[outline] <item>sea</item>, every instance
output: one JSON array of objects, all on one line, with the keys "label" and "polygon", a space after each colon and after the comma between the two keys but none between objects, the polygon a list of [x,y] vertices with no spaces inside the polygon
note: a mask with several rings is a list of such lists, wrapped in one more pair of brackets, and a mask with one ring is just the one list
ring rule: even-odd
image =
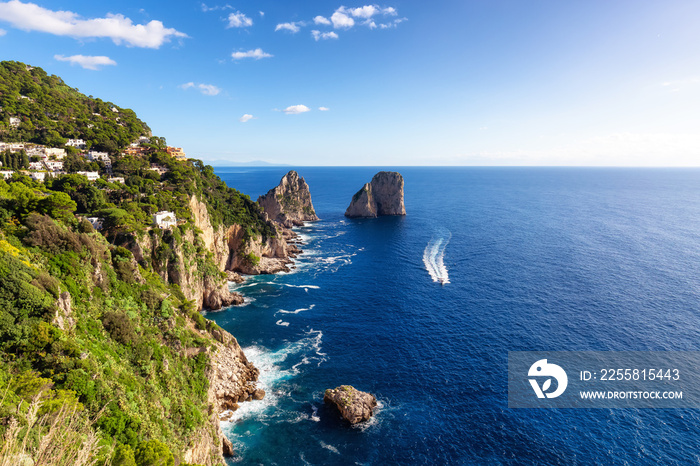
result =
[{"label": "sea", "polygon": [[[700,460],[700,411],[691,409],[513,409],[508,407],[508,351],[700,351],[700,170],[647,168],[297,167],[297,172],[307,180],[320,221],[295,229],[305,243],[291,273],[249,277],[244,284],[230,286],[245,296],[245,304],[206,315],[235,335],[250,360],[261,370],[260,384],[267,394],[263,401],[243,403],[230,422],[221,425],[238,453],[228,464],[300,465],[643,464],[698,464]],[[405,179],[406,216],[350,220],[343,215],[353,195],[381,169],[399,171]],[[376,395],[380,406],[366,424],[351,427],[323,403],[324,390],[345,384]],[[214,170],[228,185],[255,198],[277,185],[290,167],[220,168]]]}]

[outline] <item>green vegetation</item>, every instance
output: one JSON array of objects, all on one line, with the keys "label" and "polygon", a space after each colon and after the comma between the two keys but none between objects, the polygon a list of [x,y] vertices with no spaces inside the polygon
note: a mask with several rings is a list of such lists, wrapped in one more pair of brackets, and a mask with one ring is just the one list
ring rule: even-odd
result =
[{"label": "green vegetation", "polygon": [[[114,152],[124,147],[142,135],[150,134],[150,130],[146,124],[137,118],[132,110],[121,108],[109,102],[81,94],[78,90],[67,86],[61,78],[53,75],[49,76],[43,69],[30,67],[22,63],[13,61],[2,61],[0,68],[0,140],[7,142],[32,142],[54,147],[63,147],[68,138],[85,140],[89,147]],[[13,127],[10,123],[10,117],[20,118],[19,127]]]},{"label": "green vegetation", "polygon": [[[165,139],[152,137],[148,153],[142,156],[113,156],[113,175],[125,177],[125,183],[109,183],[104,177],[93,183],[74,173],[36,182],[19,173],[0,183],[0,393],[0,465],[13,464],[26,456],[40,463],[44,442],[72,442],[65,454],[81,454],[85,461],[74,464],[171,465],[180,460],[192,437],[208,423],[207,383],[208,354],[200,350],[215,344],[211,333],[220,329],[198,313],[172,277],[185,270],[214,283],[225,281],[202,241],[189,204],[193,196],[205,203],[213,226],[242,225],[247,241],[276,234],[249,197],[227,186],[201,160],[178,162],[164,152]],[[54,77],[16,62],[1,62],[0,67],[0,104],[3,108],[0,138],[61,145],[63,137],[83,138],[106,150],[129,143],[148,128],[130,112],[81,94]],[[179,225],[165,231],[152,227],[152,214],[164,210],[175,212]],[[69,154],[64,161],[68,171],[87,168],[106,174],[104,165]],[[12,167],[24,166],[26,154],[0,154],[0,160]],[[24,121],[16,131],[6,124],[10,115],[21,115]],[[101,217],[103,229],[96,231],[84,217]],[[156,163],[167,171],[162,175],[149,169]],[[247,259],[256,264],[261,259],[252,253]],[[63,437],[56,435],[55,426],[63,429]]]}]

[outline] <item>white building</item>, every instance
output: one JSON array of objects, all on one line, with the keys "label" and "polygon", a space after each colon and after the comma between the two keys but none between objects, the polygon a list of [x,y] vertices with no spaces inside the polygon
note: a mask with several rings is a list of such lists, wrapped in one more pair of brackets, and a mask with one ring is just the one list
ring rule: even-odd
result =
[{"label": "white building", "polygon": [[45,180],[46,176],[46,172],[32,172],[30,175],[30,177],[34,180],[43,182]]},{"label": "white building", "polygon": [[5,179],[11,179],[14,173],[13,171],[3,170],[4,171],[0,171],[0,175]]},{"label": "white building", "polygon": [[36,157],[46,158],[45,148],[44,146],[34,145],[36,146],[29,147],[25,147],[26,152],[29,157],[38,156]]},{"label": "white building", "polygon": [[64,145],[81,149],[85,149],[86,148],[86,144],[84,140],[80,139],[69,139],[67,143]]},{"label": "white building", "polygon": [[150,168],[148,170],[157,172],[159,175],[163,175],[163,174],[168,172],[170,170],[169,169],[163,166],[156,164],[151,164]]},{"label": "white building", "polygon": [[89,151],[87,155],[87,159],[91,161],[108,160],[109,160],[109,155],[107,152],[93,151]]},{"label": "white building", "polygon": [[64,163],[61,161],[45,161],[45,165],[49,170],[54,172],[63,170]]},{"label": "white building", "polygon": [[98,172],[94,171],[90,172],[86,171],[78,171],[77,174],[86,176],[89,182],[90,181],[95,181],[99,179],[100,177]]},{"label": "white building", "polygon": [[42,162],[30,162],[29,165],[29,170],[42,170],[44,167]]},{"label": "white building", "polygon": [[153,221],[154,225],[162,229],[167,229],[177,225],[177,220],[174,212],[166,211],[160,211],[153,215]]},{"label": "white building", "polygon": [[19,127],[20,123],[21,123],[21,119],[17,117],[11,117],[10,116],[9,121],[10,126],[15,128]]},{"label": "white building", "polygon": [[61,160],[65,157],[66,153],[65,149],[55,148],[45,148],[45,153],[47,157],[49,157],[54,156],[57,160]]},{"label": "white building", "polygon": [[125,184],[125,179],[122,177],[111,177],[107,180],[111,183],[118,183]]}]

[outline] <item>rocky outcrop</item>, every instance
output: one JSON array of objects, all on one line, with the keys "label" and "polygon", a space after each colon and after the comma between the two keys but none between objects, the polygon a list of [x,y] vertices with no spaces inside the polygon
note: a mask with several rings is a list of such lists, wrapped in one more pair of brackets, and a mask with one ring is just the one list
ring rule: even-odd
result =
[{"label": "rocky outcrop", "polygon": [[376,397],[368,393],[360,391],[349,385],[343,385],[334,389],[326,389],[324,396],[324,402],[336,407],[343,418],[352,424],[356,424],[370,419],[377,404]]},{"label": "rocky outcrop", "polygon": [[295,257],[301,252],[296,245],[287,242],[296,236],[292,231],[282,228],[278,229],[277,236],[264,239],[259,236],[248,238],[244,228],[234,224],[227,233],[230,251],[229,260],[225,269],[251,275],[270,274],[290,271],[289,266],[292,262],[291,258]]},{"label": "rocky outcrop", "polygon": [[404,203],[404,181],[402,175],[396,172],[391,172],[383,171],[376,174],[373,178],[370,183],[368,183],[354,195],[350,204],[345,213],[346,217],[375,217],[387,215],[406,215]]},{"label": "rocky outcrop", "polygon": [[61,293],[55,304],[56,309],[52,323],[64,331],[72,330],[75,326],[75,320],[72,311],[72,300],[70,292],[66,291]]},{"label": "rocky outcrop", "polygon": [[229,332],[214,326],[210,331],[211,335],[217,340],[213,348],[206,350],[210,359],[210,364],[207,375],[209,380],[208,398],[210,421],[210,425],[204,427],[193,436],[190,446],[183,456],[183,462],[210,466],[224,463],[223,456],[234,456],[233,445],[223,434],[220,427],[220,421],[229,413],[238,409],[238,403],[260,399],[264,396],[264,391],[258,388],[256,383],[259,372],[246,358],[236,339]]},{"label": "rocky outcrop", "polygon": [[286,228],[290,228],[294,226],[302,226],[305,221],[315,221],[320,220],[316,215],[312,202],[309,187],[304,178],[300,177],[296,171],[289,171],[281,180],[279,185],[258,198],[258,203],[270,220],[275,221]]}]

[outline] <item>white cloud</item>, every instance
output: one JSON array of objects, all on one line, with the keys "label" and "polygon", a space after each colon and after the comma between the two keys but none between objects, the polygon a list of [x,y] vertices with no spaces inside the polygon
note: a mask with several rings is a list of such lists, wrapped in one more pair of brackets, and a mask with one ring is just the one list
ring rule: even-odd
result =
[{"label": "white cloud", "polygon": [[349,28],[354,27],[355,23],[354,19],[347,15],[345,12],[346,11],[344,7],[339,8],[341,9],[336,10],[331,17],[331,19],[334,28],[338,29],[339,28]]},{"label": "white cloud", "polygon": [[366,19],[370,18],[379,12],[379,10],[376,6],[372,5],[367,5],[362,7],[348,10],[352,15],[352,16]]},{"label": "white cloud", "polygon": [[54,11],[44,8],[32,3],[24,3],[18,0],[0,3],[0,19],[9,22],[13,27],[27,31],[37,31],[62,36],[68,36],[78,38],[110,38],[117,46],[124,42],[127,46],[157,48],[174,38],[186,38],[188,35],[171,28],[165,28],[161,21],[152,20],[146,24],[134,24],[132,20],[120,14],[108,14],[103,18],[83,19],[78,14],[68,11]]},{"label": "white cloud", "polygon": [[303,105],[292,105],[294,106],[290,106],[283,110],[285,114],[299,114],[307,112],[311,111],[310,110],[307,106]]},{"label": "white cloud", "polygon": [[252,119],[256,119],[253,115],[249,114],[244,114],[243,116],[239,118],[239,121],[243,123],[245,123]]},{"label": "white cloud", "polygon": [[262,17],[264,17],[265,13],[266,12],[260,11],[259,10],[259,15]]},{"label": "white cloud", "polygon": [[179,87],[185,90],[190,88],[194,88],[198,89],[201,93],[205,95],[212,96],[218,95],[221,91],[221,89],[214,85],[208,84],[201,84],[203,83],[195,84],[194,82],[191,82],[180,85]]},{"label": "white cloud", "polygon": [[325,107],[322,106],[317,109],[320,111],[329,111],[330,109],[326,107]]},{"label": "white cloud", "polygon": [[327,25],[331,25],[331,21],[326,18],[327,17],[321,16],[320,15],[315,17],[314,18],[313,20],[315,24],[320,25],[318,24]]},{"label": "white cloud", "polygon": [[100,66],[117,65],[115,61],[106,56],[93,56],[75,55],[67,57],[62,55],[54,55],[54,59],[61,61],[68,62],[72,65],[79,65],[85,69],[98,70]]},{"label": "white cloud", "polygon": [[389,23],[384,23],[379,25],[381,29],[386,29],[395,28],[401,23],[407,20],[407,18],[401,18],[393,21]]},{"label": "white cloud", "polygon": [[7,31],[6,31],[2,29],[0,29],[0,36],[2,36],[6,35]]},{"label": "white cloud", "polygon": [[220,10],[233,9],[233,7],[232,6],[227,4],[223,6],[218,6],[210,7],[203,3],[202,2],[201,7],[203,12],[217,11]]},{"label": "white cloud", "polygon": [[235,60],[247,58],[253,58],[257,60],[264,58],[274,57],[270,54],[265,52],[260,48],[256,48],[258,49],[251,50],[244,52],[233,52],[231,56]]},{"label": "white cloud", "polygon": [[329,32],[321,33],[321,32],[317,30],[313,30],[311,31],[312,35],[316,41],[322,40],[334,39],[338,39],[339,35],[334,32]]},{"label": "white cloud", "polygon": [[237,12],[229,14],[228,19],[229,23],[227,27],[232,28],[249,27],[253,25],[253,21],[248,17],[244,14],[239,11],[235,11]]},{"label": "white cloud", "polygon": [[277,25],[275,29],[275,31],[283,30],[287,30],[293,33],[295,33],[299,32],[300,28],[299,26],[303,26],[305,24],[301,22],[289,22],[287,23],[282,23]]}]

